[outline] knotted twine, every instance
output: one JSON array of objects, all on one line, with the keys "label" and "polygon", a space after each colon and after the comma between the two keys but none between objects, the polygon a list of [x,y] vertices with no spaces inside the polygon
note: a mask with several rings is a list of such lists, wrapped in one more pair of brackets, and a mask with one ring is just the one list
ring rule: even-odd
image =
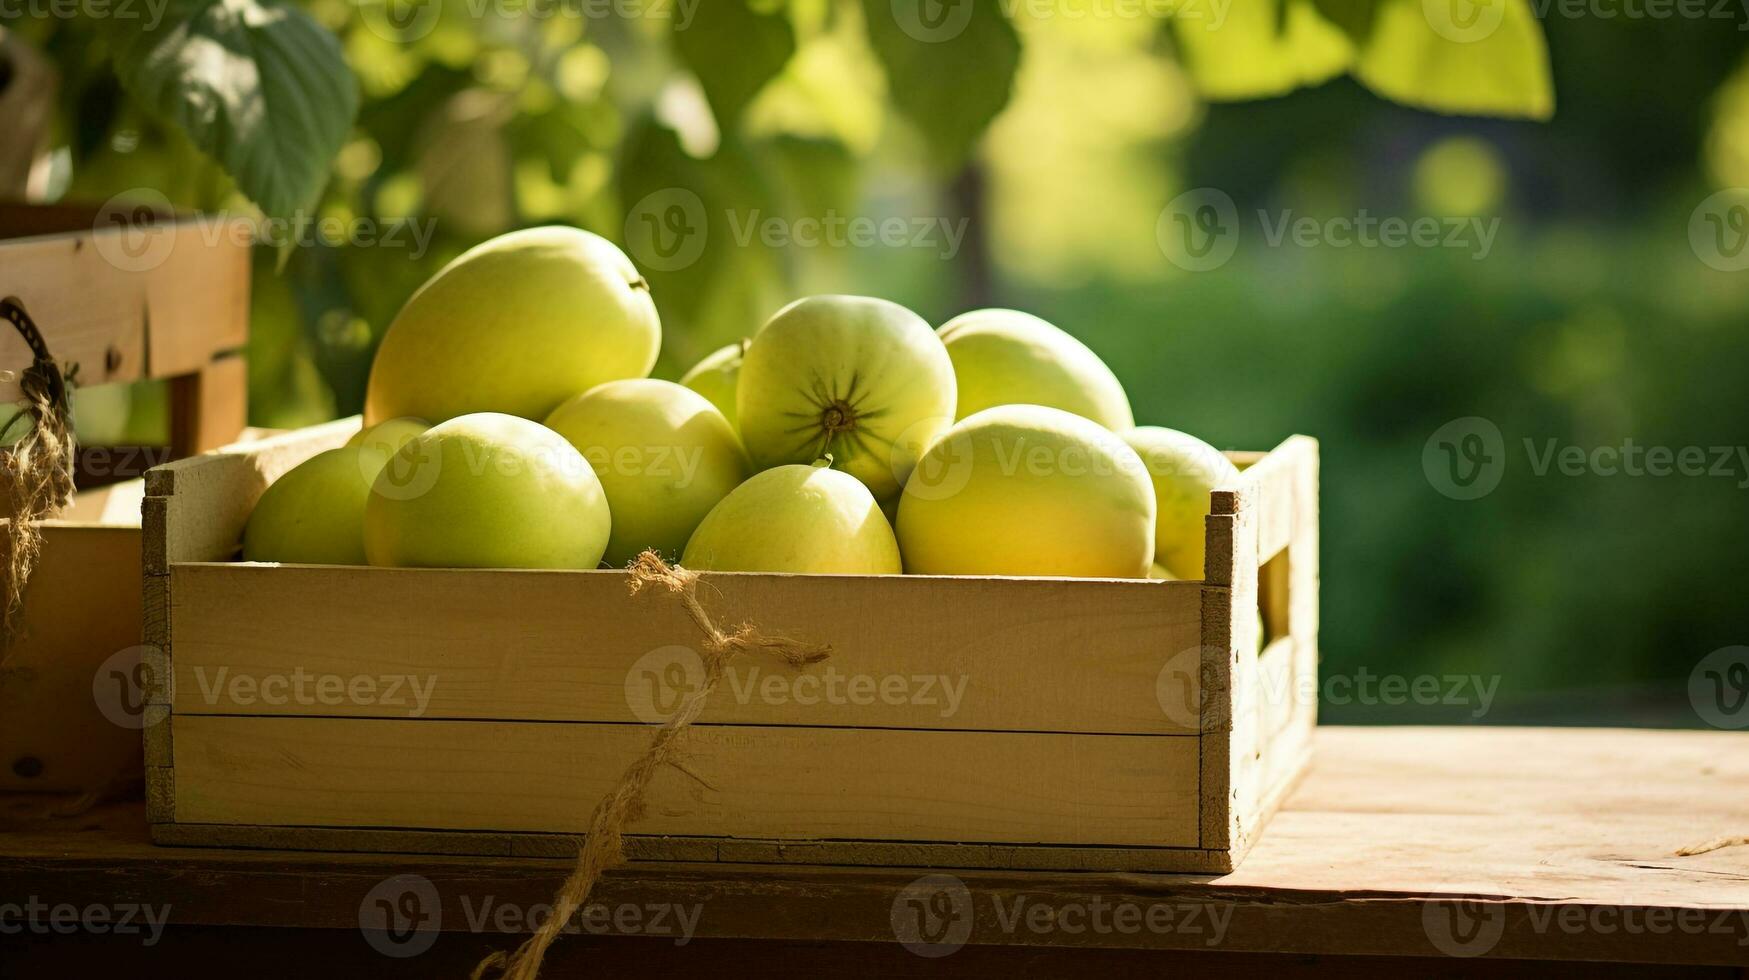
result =
[{"label": "knotted twine", "polygon": [[623,836],[626,827],[644,814],[646,790],[654,775],[666,765],[685,771],[679,764],[682,738],[722,679],[729,659],[742,654],[774,657],[786,665],[799,668],[828,658],[830,647],[763,633],[749,623],[724,632],[713,621],[696,596],[697,572],[664,562],[654,551],[643,551],[631,565],[629,591],[634,596],[647,587],[661,587],[679,598],[689,618],[703,635],[704,683],[684,696],[677,712],[659,727],[649,746],[594,809],[576,864],[556,894],[553,910],[537,931],[511,953],[494,952],[480,962],[471,974],[472,980],[482,980],[490,969],[499,969],[499,980],[535,980],[547,950],[571,918],[583,905],[605,871],[624,863]]},{"label": "knotted twine", "polygon": [[75,489],[73,467],[75,450],[67,383],[40,333],[16,297],[0,299],[0,312],[20,333],[31,350],[34,362],[19,374],[20,409],[0,430],[0,443],[10,436],[14,427],[24,421],[31,427],[6,451],[0,451],[0,481],[6,502],[4,516],[0,516],[0,612],[0,664],[7,658],[22,625],[23,601],[30,576],[40,555],[43,539],[37,522],[56,516],[71,500]]}]

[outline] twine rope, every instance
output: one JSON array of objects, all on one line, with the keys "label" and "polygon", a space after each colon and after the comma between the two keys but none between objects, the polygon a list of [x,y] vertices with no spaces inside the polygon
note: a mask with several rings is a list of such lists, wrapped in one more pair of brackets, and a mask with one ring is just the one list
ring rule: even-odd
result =
[{"label": "twine rope", "polygon": [[660,726],[643,754],[633,762],[593,811],[577,862],[555,895],[553,910],[537,931],[512,952],[496,951],[481,961],[471,974],[472,980],[482,980],[495,968],[501,980],[536,980],[547,951],[574,914],[582,908],[604,872],[625,862],[622,837],[626,827],[644,814],[646,791],[655,774],[666,765],[680,769],[681,742],[689,726],[696,720],[723,677],[728,661],[737,654],[770,656],[793,668],[822,661],[830,655],[830,647],[763,633],[750,623],[726,631],[716,625],[697,597],[697,573],[662,560],[655,552],[645,551],[630,566],[629,592],[634,596],[647,588],[659,588],[678,597],[691,621],[703,636],[704,684],[686,694],[675,714]]},{"label": "twine rope", "polygon": [[68,391],[68,381],[50,353],[41,334],[16,297],[0,299],[0,313],[18,330],[33,353],[33,363],[19,374],[20,410],[0,428],[0,443],[23,421],[30,426],[6,452],[0,452],[0,480],[6,500],[5,516],[0,516],[0,610],[0,662],[9,652],[21,629],[24,596],[31,574],[41,554],[42,537],[38,522],[56,515],[71,501],[75,488],[73,470],[75,448]]}]

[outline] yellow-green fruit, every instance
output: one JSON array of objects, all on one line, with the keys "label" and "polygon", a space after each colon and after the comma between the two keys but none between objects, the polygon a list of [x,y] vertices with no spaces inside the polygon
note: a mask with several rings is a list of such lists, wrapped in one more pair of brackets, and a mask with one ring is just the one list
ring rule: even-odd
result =
[{"label": "yellow-green fruit", "polygon": [[381,452],[385,458],[393,455],[409,440],[427,430],[431,426],[421,419],[409,418],[396,418],[387,420],[363,428],[346,441],[345,446],[367,446]]},{"label": "yellow-green fruit", "polygon": [[720,348],[703,358],[682,376],[680,383],[704,396],[722,413],[732,426],[737,424],[736,396],[738,379],[747,342],[743,340]]},{"label": "yellow-green fruit", "polygon": [[652,379],[633,379],[606,383],[563,403],[545,422],[581,452],[601,481],[614,520],[604,560],[611,565],[624,566],[645,549],[654,549],[670,560],[678,556],[703,517],[751,473],[735,432],[719,411],[703,396],[678,384]]},{"label": "yellow-green fruit", "polygon": [[1103,361],[1079,340],[1035,315],[1007,309],[985,309],[962,314],[942,326],[939,333],[952,360],[958,384],[957,418],[963,418],[990,407],[1007,404],[1037,404],[1062,409],[1092,420],[1116,432],[1134,425],[1130,404],[1119,381]]},{"label": "yellow-green fruit", "polygon": [[901,556],[892,530],[870,491],[854,477],[822,465],[790,464],[759,472],[728,495],[704,518],[686,547],[681,564],[697,570],[781,572],[823,574],[900,574]]},{"label": "yellow-green fruit", "polygon": [[1156,533],[1156,560],[1177,578],[1195,580],[1204,579],[1204,548],[1211,490],[1237,477],[1238,470],[1223,453],[1201,440],[1180,431],[1154,426],[1142,426],[1121,434],[1124,440],[1143,460],[1154,487],[1158,510]]},{"label": "yellow-green fruit", "polygon": [[1171,581],[1178,580],[1167,569],[1156,561],[1151,564],[1148,575],[1149,579],[1164,581]]},{"label": "yellow-green fruit", "polygon": [[1154,552],[1155,503],[1153,489],[1138,457],[1122,440],[1094,422],[1059,409],[1032,405],[1007,405],[988,409],[960,421],[928,451],[907,483],[900,502],[897,530],[906,570],[912,573],[1143,578],[1148,575]]},{"label": "yellow-green fruit", "polygon": [[571,395],[610,380],[648,376],[660,344],[659,320],[646,283],[623,252],[604,238],[574,228],[554,226],[517,231],[491,239],[456,258],[415,293],[389,327],[376,354],[366,392],[365,423],[410,416],[438,422],[469,413],[500,412],[540,420]]},{"label": "yellow-green fruit", "polygon": [[263,492],[248,520],[243,539],[244,561],[325,564],[366,564],[362,523],[372,483],[389,456],[371,447],[350,446],[320,452],[283,474]]},{"label": "yellow-green fruit", "polygon": [[539,423],[500,413],[475,413],[446,421],[411,439],[386,464],[372,486],[364,517],[365,552],[370,564],[395,566],[590,569],[598,567],[610,534],[610,507],[592,467],[564,438]]},{"label": "yellow-green fruit", "polygon": [[896,494],[921,454],[952,422],[956,395],[952,364],[938,337],[917,314],[886,300],[851,296],[817,296],[799,300],[782,309],[755,334],[746,351],[737,388],[738,421],[742,440],[756,468],[808,462],[831,455],[834,467],[860,479],[880,500]]}]

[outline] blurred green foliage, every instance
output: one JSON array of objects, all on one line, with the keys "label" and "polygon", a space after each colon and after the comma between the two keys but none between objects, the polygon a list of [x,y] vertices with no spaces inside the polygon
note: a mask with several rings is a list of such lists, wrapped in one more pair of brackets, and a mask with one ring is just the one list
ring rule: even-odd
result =
[{"label": "blurred green foliage", "polygon": [[[1730,382],[1749,354],[1742,280],[1700,262],[1688,239],[1691,213],[1715,188],[1749,183],[1749,83],[1737,21],[1534,15],[1527,0],[1484,5],[1502,18],[1483,36],[1454,41],[1437,27],[1442,0],[1280,0],[912,4],[872,0],[313,0],[302,7],[336,36],[361,93],[357,116],[308,215],[384,231],[403,221],[430,223],[429,249],[361,243],[258,250],[250,365],[253,423],[291,427],[358,410],[373,346],[410,292],[463,248],[509,227],[573,222],[623,242],[650,278],[666,329],[660,376],[671,377],[798,295],[837,290],[889,296],[937,322],[980,304],[1026,307],[1077,334],[1114,365],[1144,422],[1184,428],[1226,448],[1267,448],[1294,431],[1323,439],[1324,672],[1479,673],[1503,678],[1492,718],[1550,717],[1618,690],[1676,691],[1699,656],[1743,637],[1733,583],[1745,580],[1745,478],[1536,476],[1524,445],[1740,445],[1749,398]],[[188,207],[253,211],[248,196],[162,115],[123,96],[98,39],[74,29],[14,23],[63,65],[65,106],[41,193],[95,201],[146,187]],[[1274,222],[1362,215],[1496,223],[1490,249],[1270,243]],[[1442,424],[1483,416],[1500,428],[1508,457],[1499,489],[1474,502],[1444,497],[1423,470],[1423,446]],[[1164,206],[1192,188],[1213,188],[1233,203],[1240,236],[1230,262],[1189,273],[1168,261],[1157,238]],[[157,398],[83,394],[80,424],[90,433],[145,438],[164,423]],[[900,221],[904,240],[805,242],[803,222]],[[1385,717],[1379,705],[1327,705],[1332,721]],[[664,231],[685,230],[686,262],[663,262]],[[1420,707],[1414,717],[1466,719],[1471,708]],[[1408,107],[1547,121],[1453,118]]]}]

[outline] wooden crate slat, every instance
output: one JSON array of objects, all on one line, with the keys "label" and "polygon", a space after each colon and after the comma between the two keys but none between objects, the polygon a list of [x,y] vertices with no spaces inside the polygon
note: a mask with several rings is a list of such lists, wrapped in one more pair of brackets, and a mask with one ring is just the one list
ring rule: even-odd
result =
[{"label": "wooden crate slat", "polygon": [[[625,572],[563,572],[288,566],[215,563],[172,566],[176,618],[175,713],[361,717],[417,713],[433,718],[648,722],[682,693],[666,670],[691,665],[702,682],[699,636],[677,601],[662,595],[630,596]],[[1195,651],[1200,641],[1197,583],[1177,582],[707,574],[699,582],[714,617],[727,624],[756,621],[763,630],[833,644],[829,660],[799,671],[753,657],[737,658],[701,720],[720,723],[1019,731],[1197,734],[1197,719],[1162,711],[1155,680],[1171,658]],[[390,706],[310,694],[263,699],[254,688],[259,678],[286,684],[295,671],[299,678],[406,677],[429,690],[427,702]],[[280,618],[287,608],[322,611],[289,631]]]},{"label": "wooden crate slat", "polygon": [[[1196,800],[1183,790],[1195,781],[1196,737],[1108,736],[702,726],[687,734],[684,767],[657,774],[639,832],[721,836],[1075,844],[1089,841],[1130,846],[1196,846]],[[577,832],[585,828],[591,810],[650,740],[650,726],[564,723],[264,718],[189,716],[175,719],[176,820],[180,822]]]},{"label": "wooden crate slat", "polygon": [[[64,228],[75,216],[90,215],[84,226],[26,237],[0,237],[0,295],[17,296],[43,333],[51,353],[83,386],[171,377],[202,371],[215,357],[240,350],[247,344],[250,243],[228,223],[210,218],[165,219],[150,230],[117,225],[101,210],[63,209],[43,227]],[[7,329],[0,338],[0,363],[21,366],[30,362],[30,352],[16,332]],[[17,400],[16,380],[0,381],[0,400]]]}]

